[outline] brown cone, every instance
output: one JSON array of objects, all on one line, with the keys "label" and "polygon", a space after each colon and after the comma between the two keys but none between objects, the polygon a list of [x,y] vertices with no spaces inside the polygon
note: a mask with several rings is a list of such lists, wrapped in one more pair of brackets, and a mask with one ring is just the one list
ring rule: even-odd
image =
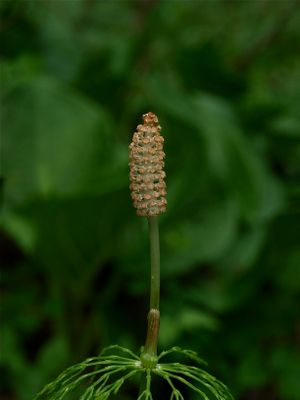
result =
[{"label": "brown cone", "polygon": [[137,126],[137,132],[134,133],[132,141],[129,147],[130,185],[131,195],[134,207],[137,209],[137,215],[142,216],[154,216],[165,212],[167,203],[166,198],[166,185],[164,181],[165,176],[164,167],[164,160],[165,154],[163,151],[163,145],[164,139],[160,134],[161,128],[158,124],[158,119],[154,113],[150,112],[143,115],[143,124]]}]

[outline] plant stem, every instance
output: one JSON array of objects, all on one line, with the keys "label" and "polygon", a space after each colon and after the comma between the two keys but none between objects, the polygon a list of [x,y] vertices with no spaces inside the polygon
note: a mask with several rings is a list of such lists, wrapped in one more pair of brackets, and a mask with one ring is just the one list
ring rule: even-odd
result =
[{"label": "plant stem", "polygon": [[160,294],[160,255],[159,234],[159,230],[157,216],[149,216],[148,219],[149,232],[150,240],[151,266],[151,276],[150,299],[150,310],[153,309],[159,310]]},{"label": "plant stem", "polygon": [[160,292],[160,257],[159,234],[158,221],[156,216],[149,216],[148,220],[150,243],[151,267],[150,294],[150,309],[148,315],[148,324],[146,340],[144,348],[141,357],[142,362],[145,368],[153,368],[157,362],[157,349],[159,330],[160,314],[159,310]]}]

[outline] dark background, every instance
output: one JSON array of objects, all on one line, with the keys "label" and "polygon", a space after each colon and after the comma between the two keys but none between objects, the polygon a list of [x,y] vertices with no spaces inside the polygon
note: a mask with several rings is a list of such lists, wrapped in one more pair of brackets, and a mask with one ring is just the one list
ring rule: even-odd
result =
[{"label": "dark background", "polygon": [[27,400],[66,366],[98,353],[106,345],[117,343],[137,351],[144,340],[149,286],[149,254],[146,220],[136,216],[130,200],[128,185],[128,145],[142,114],[150,110],[158,114],[165,138],[168,210],[160,219],[162,263],[162,313],[160,350],[176,345],[195,350],[209,362],[209,370],[228,385],[238,400],[299,400],[300,386],[300,206],[300,1],[193,1],[1,0],[1,192],[2,206],[1,261],[2,267],[0,400]]}]

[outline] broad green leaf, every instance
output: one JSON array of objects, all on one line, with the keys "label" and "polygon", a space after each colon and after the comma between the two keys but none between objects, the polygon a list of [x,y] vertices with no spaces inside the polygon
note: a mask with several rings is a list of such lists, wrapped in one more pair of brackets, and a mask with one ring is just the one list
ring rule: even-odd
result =
[{"label": "broad green leaf", "polygon": [[221,263],[225,269],[227,268],[235,270],[240,272],[244,272],[251,268],[257,259],[259,255],[263,245],[266,239],[264,230],[260,228],[252,229],[250,231],[240,235],[239,239],[236,241],[226,254],[224,258]]},{"label": "broad green leaf", "polygon": [[241,359],[241,362],[239,366],[237,371],[240,384],[247,388],[249,387],[253,388],[257,388],[266,384],[267,380],[270,378],[268,368],[268,362],[265,358],[260,349],[251,349],[250,353],[246,348],[245,353]]},{"label": "broad green leaf", "polygon": [[185,272],[199,263],[217,260],[231,244],[235,238],[237,232],[238,214],[234,203],[229,201],[226,203],[217,203],[214,205],[206,206],[205,213],[199,210],[192,220],[172,224],[162,232],[162,275],[165,276]]},{"label": "broad green leaf", "polygon": [[169,315],[162,315],[161,320],[160,343],[161,347],[168,347],[175,344],[179,339],[181,335],[186,334],[196,335],[199,330],[204,330],[213,331],[218,330],[220,324],[217,318],[215,318],[212,314],[196,309],[185,307],[176,311],[176,318]]},{"label": "broad green leaf", "polygon": [[104,150],[107,145],[107,118],[102,110],[86,99],[51,80],[43,79],[37,79],[28,84],[22,85],[14,89],[6,95],[2,118],[2,124],[4,135],[3,145],[4,198],[7,208],[38,197],[42,198],[73,196],[85,189],[93,174],[93,168],[97,159],[104,156]]},{"label": "broad green leaf", "polygon": [[40,351],[37,358],[36,367],[41,370],[42,370],[45,376],[51,377],[55,375],[66,366],[66,362],[70,359],[70,352],[69,345],[65,337],[59,336],[54,336],[50,341],[46,342]]},{"label": "broad green leaf", "polygon": [[284,399],[291,400],[296,400],[299,393],[300,387],[299,377],[300,371],[300,358],[299,353],[292,348],[288,348],[287,346],[283,346],[276,349],[271,357],[271,365],[278,375],[278,379],[277,384],[279,391]]}]

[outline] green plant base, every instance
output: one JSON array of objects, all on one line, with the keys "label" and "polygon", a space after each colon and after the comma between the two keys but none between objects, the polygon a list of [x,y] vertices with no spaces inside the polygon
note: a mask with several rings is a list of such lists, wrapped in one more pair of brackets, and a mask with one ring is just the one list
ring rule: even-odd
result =
[{"label": "green plant base", "polygon": [[[175,347],[161,353],[148,369],[145,367],[140,357],[128,349],[115,345],[106,347],[98,357],[89,358],[78,364],[71,366],[62,373],[52,382],[45,387],[35,398],[35,400],[59,400],[75,398],[81,400],[105,400],[118,393],[125,381],[138,374],[146,374],[146,383],[142,393],[141,392],[136,400],[153,400],[153,396],[151,392],[151,382],[153,375],[157,375],[168,383],[171,389],[171,393],[170,400],[184,400],[184,397],[175,384],[180,383],[199,395],[199,399],[206,400],[234,400],[232,396],[225,385],[198,366],[191,366],[177,362],[167,363],[161,363],[160,360],[164,357],[170,354],[175,353],[185,356],[198,364],[207,364],[199,358],[195,352]],[[117,354],[111,354],[114,350]]]}]

